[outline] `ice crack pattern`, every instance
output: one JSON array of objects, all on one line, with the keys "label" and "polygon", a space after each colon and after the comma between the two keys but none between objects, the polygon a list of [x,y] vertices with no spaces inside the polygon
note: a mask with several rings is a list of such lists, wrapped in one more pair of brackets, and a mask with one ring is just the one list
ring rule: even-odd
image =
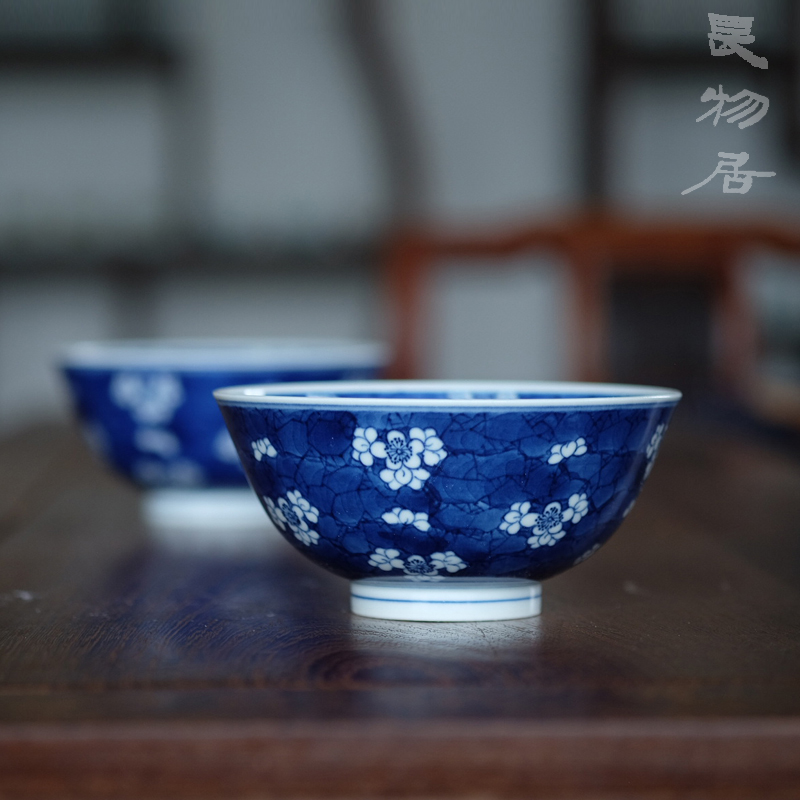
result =
[{"label": "ice crack pattern", "polygon": [[[429,409],[411,410],[292,408],[259,409],[257,414],[233,405],[222,409],[236,441],[247,444],[267,440],[281,457],[261,452],[262,460],[249,459],[248,474],[278,526],[316,561],[348,578],[391,573],[428,578],[456,574],[446,569],[449,563],[461,575],[502,575],[540,579],[561,571],[611,535],[634,500],[653,461],[673,408],[667,406],[470,412]],[[288,508],[302,510],[295,521]],[[306,511],[297,497],[310,504]]]}]

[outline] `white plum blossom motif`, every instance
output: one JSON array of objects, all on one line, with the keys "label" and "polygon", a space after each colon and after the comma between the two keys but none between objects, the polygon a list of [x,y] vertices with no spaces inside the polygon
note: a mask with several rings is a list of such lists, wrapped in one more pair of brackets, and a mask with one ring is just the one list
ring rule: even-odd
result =
[{"label": "white plum blossom motif", "polygon": [[369,565],[384,571],[390,571],[394,569],[400,569],[411,579],[420,581],[443,580],[445,576],[438,574],[442,570],[451,574],[455,573],[466,568],[467,564],[452,551],[438,552],[434,553],[428,558],[415,554],[403,559],[399,550],[393,549],[377,548],[370,556],[368,561]]},{"label": "white plum blossom motif", "polygon": [[645,470],[644,476],[645,480],[649,475],[652,469],[665,432],[667,427],[665,423],[661,423],[657,427],[651,437],[646,449],[647,463]]},{"label": "white plum blossom motif", "polygon": [[318,509],[312,506],[302,495],[299,491],[289,491],[285,498],[279,498],[276,504],[271,498],[264,497],[268,513],[274,523],[280,530],[285,532],[289,528],[297,539],[306,546],[317,543],[320,535],[309,527],[314,524],[320,519]]},{"label": "white plum blossom motif", "polygon": [[372,466],[376,460],[384,460],[384,468],[380,473],[380,478],[392,489],[396,491],[405,486],[419,491],[431,473],[423,467],[423,463],[430,468],[437,465],[448,455],[434,428],[423,429],[415,427],[409,431],[408,438],[403,432],[396,430],[388,431],[385,442],[379,439],[375,428],[357,428],[354,433],[353,444],[353,457],[366,466]]},{"label": "white plum blossom motif", "polygon": [[352,444],[352,457],[365,466],[370,467],[377,461],[384,461],[384,468],[380,473],[380,478],[394,491],[406,486],[414,490],[420,490],[424,482],[430,477],[430,472],[423,465],[430,467],[437,465],[448,455],[434,428],[423,429],[415,427],[410,430],[407,437],[403,432],[395,430],[389,431],[386,435],[386,442],[379,439],[377,430],[371,427],[355,429]]},{"label": "white plum blossom motif", "polygon": [[428,514],[424,512],[414,512],[408,509],[404,509],[400,507],[394,507],[391,512],[385,512],[381,517],[386,523],[394,525],[400,524],[407,525],[409,524],[423,532],[427,532],[431,528],[428,518]]},{"label": "white plum blossom motif", "polygon": [[586,440],[582,437],[565,444],[554,444],[551,448],[551,453],[548,459],[548,464],[554,465],[572,456],[581,456],[587,452]]},{"label": "white plum blossom motif", "polygon": [[523,528],[531,529],[532,534],[527,541],[533,549],[546,545],[552,546],[566,534],[563,526],[567,523],[576,524],[587,515],[589,508],[589,501],[586,493],[574,493],[569,498],[565,509],[560,502],[555,501],[548,504],[541,513],[531,511],[532,503],[528,501],[514,503],[504,517],[498,528],[512,535],[516,534]]},{"label": "white plum blossom motif", "polygon": [[[377,453],[372,452],[372,447],[377,443],[377,432],[375,428],[370,427],[366,428],[356,428],[352,444],[353,448],[353,458],[368,467],[373,465],[375,457]],[[385,454],[377,457],[385,458]]]},{"label": "white plum blossom motif", "polygon": [[666,429],[666,424],[662,423],[657,426],[657,427],[651,438],[646,450],[647,459],[652,459],[656,454],[659,448]]},{"label": "white plum blossom motif", "polygon": [[368,562],[370,566],[377,567],[384,571],[389,571],[395,568],[400,569],[404,569],[404,561],[399,558],[400,552],[395,549],[376,548],[375,552],[370,555]]},{"label": "white plum blossom motif", "polygon": [[132,372],[123,372],[114,375],[109,388],[111,398],[116,405],[129,410],[134,420],[138,423],[151,426],[158,426],[169,422],[184,399],[183,387],[179,378],[171,373],[158,373],[143,374]]},{"label": "white plum blossom motif", "polygon": [[386,468],[380,472],[380,478],[394,490],[398,490],[406,485],[415,490],[421,489],[424,482],[430,477],[430,473],[421,467],[422,461],[420,454],[424,449],[424,444],[418,437],[409,441],[401,431],[390,431],[387,435],[387,443],[383,447]]},{"label": "white plum blossom motif", "polygon": [[542,514],[533,514],[533,535],[528,539],[528,543],[533,549],[546,545],[552,546],[566,534],[563,528],[564,515],[560,502],[552,502],[546,506]]},{"label": "white plum blossom motif", "polygon": [[267,509],[268,514],[278,529],[282,531],[286,531],[286,521],[282,513],[274,501],[270,498],[266,496],[262,496]]},{"label": "white plum blossom motif", "polygon": [[577,565],[583,562],[589,558],[600,549],[600,543],[595,543],[592,547],[583,553],[573,561],[573,566]]},{"label": "white plum blossom motif", "polygon": [[432,579],[439,578],[438,574],[438,570],[423,557],[418,555],[411,555],[406,560],[404,568],[404,573],[417,579]]},{"label": "white plum blossom motif", "polygon": [[172,459],[180,454],[180,440],[171,432],[165,429],[144,427],[134,430],[134,444],[142,452],[155,454],[166,460]]},{"label": "white plum blossom motif", "polygon": [[295,530],[294,533],[295,537],[303,544],[307,546],[318,543],[319,535],[316,531],[310,530]]},{"label": "white plum blossom motif", "polygon": [[504,530],[513,535],[519,532],[521,526],[530,527],[534,524],[534,514],[530,514],[531,502],[517,502],[512,505],[510,510],[505,515],[500,525],[500,530]]},{"label": "white plum blossom motif", "polygon": [[430,554],[431,566],[438,570],[445,570],[450,573],[455,573],[467,567],[466,563],[452,551],[446,551]]},{"label": "white plum blossom motif", "polygon": [[562,517],[563,521],[568,521],[575,524],[585,517],[588,512],[589,505],[587,496],[584,492],[580,494],[576,493],[569,497],[568,502],[568,508],[563,512]]},{"label": "white plum blossom motif", "polygon": [[251,444],[254,458],[260,462],[265,457],[275,458],[277,455],[277,451],[268,438],[265,437],[260,439],[252,441]]},{"label": "white plum blossom motif", "polygon": [[410,430],[410,436],[412,440],[419,440],[423,443],[422,457],[425,464],[430,467],[438,465],[447,455],[442,440],[438,438],[436,430],[432,428],[423,429],[416,427]]}]

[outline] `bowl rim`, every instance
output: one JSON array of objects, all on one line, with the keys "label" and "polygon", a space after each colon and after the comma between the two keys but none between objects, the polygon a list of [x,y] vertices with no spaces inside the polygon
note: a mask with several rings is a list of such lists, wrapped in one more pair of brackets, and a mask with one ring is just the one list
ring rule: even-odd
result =
[{"label": "bowl rim", "polygon": [[[676,404],[683,396],[679,390],[663,387],[629,384],[557,381],[506,381],[388,380],[375,379],[357,381],[277,383],[221,387],[212,393],[220,405],[346,408],[465,408],[477,410],[487,408],[547,408]],[[397,391],[446,392],[455,396],[444,398],[370,397],[347,397],[348,392],[392,393]],[[518,398],[511,395],[529,392],[575,393],[569,397]],[[470,394],[492,392],[508,397],[470,397]],[[593,396],[580,396],[591,392]]]},{"label": "bowl rim", "polygon": [[171,338],[90,340],[71,343],[61,350],[59,362],[63,369],[141,369],[204,370],[250,368],[258,369],[287,368],[380,368],[388,362],[389,348],[385,343],[375,340],[339,338],[269,337],[169,337]]}]

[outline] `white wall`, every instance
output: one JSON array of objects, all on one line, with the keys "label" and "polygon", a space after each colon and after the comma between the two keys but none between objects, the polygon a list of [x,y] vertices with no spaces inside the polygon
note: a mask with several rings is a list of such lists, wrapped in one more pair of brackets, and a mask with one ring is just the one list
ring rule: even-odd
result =
[{"label": "white wall", "polygon": [[0,246],[31,249],[68,248],[151,239],[160,231],[164,213],[162,190],[163,125],[159,110],[159,87],[147,76],[66,75],[11,73],[0,73]]},{"label": "white wall", "polygon": [[339,5],[326,0],[237,0],[194,0],[182,9],[201,18],[202,25],[192,38],[197,64],[206,77],[205,86],[209,218],[219,236],[249,240],[273,236],[303,236],[335,233],[364,234],[382,221],[385,206],[378,148],[367,103],[340,30]]},{"label": "white wall", "polygon": [[[153,235],[181,217],[193,220],[201,234],[229,240],[367,233],[384,223],[387,209],[381,150],[368,99],[343,35],[338,3],[331,0],[165,0],[161,14],[184,66],[167,82],[150,75],[0,75],[0,245],[27,229],[30,237],[70,230],[76,239]],[[380,5],[417,120],[430,174],[427,212],[434,218],[456,221],[513,217],[578,201],[575,151],[582,47],[578,0],[386,0]]]},{"label": "white wall", "polygon": [[436,220],[459,223],[515,219],[542,210],[552,214],[555,208],[579,201],[577,145],[580,85],[583,54],[580,4],[574,0],[498,0],[388,0],[383,5],[416,110],[430,178],[426,213]]},{"label": "white wall", "polygon": [[67,412],[67,399],[65,388],[55,368],[60,349],[65,342],[106,336],[113,327],[113,293],[108,285],[98,279],[76,278],[42,279],[6,278],[0,284],[0,433],[42,418],[65,417]]},{"label": "white wall", "polygon": [[262,278],[249,276],[236,277],[210,276],[195,279],[169,278],[159,281],[156,288],[154,328],[158,336],[228,336],[349,337],[362,338],[375,335],[379,312],[373,301],[375,292],[371,283],[361,275],[340,276],[317,275],[304,278],[279,277],[266,281]]},{"label": "white wall", "polygon": [[[194,86],[192,109],[206,140],[196,145],[206,159],[207,222],[227,238],[247,238],[268,233],[299,235],[335,230],[362,233],[384,223],[387,211],[381,148],[371,114],[371,106],[344,39],[338,4],[329,0],[170,0],[167,6],[169,24],[189,55],[192,72],[205,76],[201,86]],[[533,211],[578,201],[577,158],[575,156],[582,46],[578,0],[382,0],[380,10],[415,116],[430,178],[425,212],[433,218],[460,222],[523,216]]]},{"label": "white wall", "polygon": [[430,345],[422,355],[424,374],[432,377],[467,379],[559,380],[571,377],[566,273],[554,259],[543,257],[517,257],[500,262],[482,261],[446,263],[435,276],[429,301],[429,328],[426,332]]}]

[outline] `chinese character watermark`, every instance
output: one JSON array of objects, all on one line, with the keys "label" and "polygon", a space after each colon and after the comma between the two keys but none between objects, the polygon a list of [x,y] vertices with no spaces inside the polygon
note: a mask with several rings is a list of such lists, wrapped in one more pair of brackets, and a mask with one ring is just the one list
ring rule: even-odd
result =
[{"label": "chinese character watermark", "polygon": [[[717,92],[711,87],[707,88],[701,97],[701,102],[705,103],[713,100],[717,101],[716,105],[704,114],[697,118],[697,123],[714,113],[713,125],[716,126],[721,117],[726,117],[728,122],[732,123],[742,119],[737,125],[741,129],[753,125],[765,116],[769,107],[769,98],[748,90],[743,90],[731,97],[723,92],[721,84]],[[735,107],[723,112],[723,106],[727,103],[740,103]]]},{"label": "chinese character watermark", "polygon": [[754,18],[750,17],[730,16],[709,13],[708,16],[712,32],[708,34],[711,56],[725,56],[736,53],[753,66],[762,69],[768,69],[768,58],[757,56],[743,45],[754,43],[755,37],[750,32]]},{"label": "chinese character watermark", "polygon": [[724,174],[723,193],[745,194],[750,190],[754,177],[770,177],[775,176],[776,172],[760,172],[751,170],[743,171],[739,169],[749,160],[749,154],[745,152],[737,153],[728,153],[720,152],[717,156],[721,159],[713,173],[701,182],[683,191],[682,195],[692,192],[708,183],[718,174]]},{"label": "chinese character watermark", "polygon": [[[751,32],[754,17],[731,16],[708,13],[711,31],[708,35],[711,56],[726,56],[735,53],[753,66],[762,69],[768,69],[768,59],[756,55],[744,46],[754,43],[755,39]],[[695,120],[699,122],[713,115],[713,126],[717,125],[721,117],[725,117],[729,123],[737,122],[740,129],[754,125],[767,114],[769,107],[769,98],[746,89],[733,96],[726,95],[721,84],[716,92],[712,87],[707,88],[701,97],[703,103],[716,101],[714,106]],[[746,194],[751,189],[754,177],[774,177],[777,173],[742,169],[749,159],[748,152],[734,153],[718,152],[720,160],[715,170],[703,181],[685,190],[681,194],[686,195],[702,187],[719,175],[723,175],[723,193]],[[734,106],[726,111],[722,110],[728,103]]]}]

